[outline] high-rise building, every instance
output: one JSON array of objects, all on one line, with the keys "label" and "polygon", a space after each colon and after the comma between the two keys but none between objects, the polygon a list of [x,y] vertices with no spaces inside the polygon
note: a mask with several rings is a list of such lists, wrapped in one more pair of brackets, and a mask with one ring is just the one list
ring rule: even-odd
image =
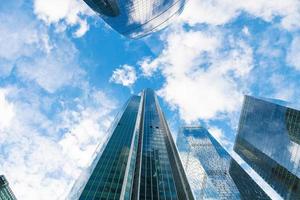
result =
[{"label": "high-rise building", "polygon": [[182,11],[185,4],[187,0],[84,0],[90,7],[102,17],[104,21],[108,24],[115,30],[121,34],[127,37],[132,38],[139,38],[161,29],[165,27],[173,17],[179,15]]},{"label": "high-rise building", "polygon": [[238,134],[236,138],[234,149],[259,175],[285,199],[300,199],[300,163],[300,147],[299,143],[300,139],[300,111],[287,107],[287,103],[278,100],[264,99],[260,99],[249,96],[245,96],[244,102],[239,123]]},{"label": "high-rise building", "polygon": [[158,100],[153,90],[149,89],[145,89],[140,97],[133,95],[128,101],[123,108],[113,124],[111,134],[106,145],[98,152],[95,160],[88,171],[83,175],[83,179],[73,187],[70,198],[83,200],[114,199],[176,199],[180,200],[185,199],[193,199],[193,197],[177,150],[163,113],[160,108]]},{"label": "high-rise building", "polygon": [[9,184],[4,175],[0,175],[0,200],[16,200],[16,198],[11,189],[9,186]]},{"label": "high-rise building", "polygon": [[249,200],[260,199],[271,199],[247,173],[230,155],[217,141],[204,127],[183,127],[177,138],[177,145],[180,153],[184,168],[187,174],[188,179],[195,198],[196,199],[217,199],[224,200],[245,199]]}]

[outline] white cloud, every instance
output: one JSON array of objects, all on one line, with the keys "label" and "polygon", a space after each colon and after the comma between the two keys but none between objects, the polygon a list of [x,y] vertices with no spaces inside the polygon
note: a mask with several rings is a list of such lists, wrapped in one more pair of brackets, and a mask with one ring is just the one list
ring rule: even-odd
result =
[{"label": "white cloud", "polygon": [[25,12],[20,12],[23,8],[22,4],[8,11],[1,12],[0,17],[0,33],[2,36],[0,39],[0,77],[8,77],[15,68],[16,75],[23,80],[27,81],[34,81],[41,87],[47,91],[52,93],[64,86],[77,84],[84,73],[78,63],[78,51],[73,43],[67,38],[65,34],[49,33],[46,26],[38,23],[36,19],[31,17],[29,13]]},{"label": "white cloud", "polygon": [[[111,115],[115,107],[114,101],[103,92],[93,90],[83,79],[85,73],[79,65],[78,57],[79,53],[72,41],[63,33],[49,32],[48,27],[37,20],[24,7],[24,3],[20,1],[14,6],[1,10],[0,15],[0,32],[1,36],[0,41],[0,77],[5,78],[12,75],[17,81],[12,84],[3,80],[0,92],[0,163],[1,173],[6,175],[14,192],[19,199],[62,199],[68,192],[74,181],[88,164],[92,154],[96,147],[106,137],[105,132],[112,119]],[[80,95],[75,98],[67,96],[51,94],[66,86],[73,86],[71,95]],[[56,25],[71,23],[71,21],[61,22],[62,17]],[[54,23],[55,19],[49,19],[49,23]],[[78,19],[74,17],[76,25]],[[41,88],[45,90],[41,92]]]},{"label": "white cloud", "polygon": [[25,59],[17,63],[17,71],[19,76],[26,80],[32,80],[36,82],[40,86],[44,89],[51,93],[64,86],[69,85],[73,85],[84,75],[84,71],[79,67],[77,59],[78,53],[77,49],[74,46],[67,38],[61,38],[54,41],[55,46],[49,52],[44,54],[40,56],[34,57],[31,59]]},{"label": "white cloud", "polygon": [[[62,114],[64,129],[68,129],[69,131],[60,142],[63,147],[63,152],[67,154],[74,160],[75,160],[78,166],[83,166],[87,164],[90,160],[92,154],[95,150],[95,145],[102,143],[106,137],[106,131],[109,126],[112,119],[108,114],[115,108],[115,103],[112,99],[108,99],[107,95],[101,91],[97,91],[92,94],[90,98],[94,101],[94,105],[87,108],[83,109],[79,112],[67,111]],[[74,146],[79,147],[74,149]]]},{"label": "white cloud", "polygon": [[7,91],[3,89],[0,89],[0,111],[1,109],[0,116],[0,131],[7,127],[11,125],[11,122],[13,118],[15,115],[14,109],[13,105],[9,102],[7,101],[6,96]]},{"label": "white cloud", "polygon": [[233,147],[233,142],[231,141],[227,138],[226,137],[223,131],[220,129],[216,127],[210,126],[208,129],[208,130],[215,139],[223,146],[225,146],[230,149]]},{"label": "white cloud", "polygon": [[288,52],[287,51],[287,56],[286,60],[288,64],[294,67],[295,69],[300,71],[300,36],[297,36],[293,38],[291,45]]},{"label": "white cloud", "polygon": [[238,14],[237,5],[230,0],[225,1],[207,0],[200,0],[202,1],[194,0],[189,0],[181,17],[181,20],[188,23],[192,25],[194,25],[198,23],[205,23],[213,25],[219,25],[227,23],[230,20]]},{"label": "white cloud", "polygon": [[[160,69],[164,69],[166,74],[171,73],[175,73],[179,75],[187,72],[191,67],[195,67],[199,64],[197,59],[201,56],[201,53],[206,52],[212,52],[219,47],[220,43],[217,37],[212,37],[208,34],[202,33],[203,32],[192,31],[186,32],[180,29],[172,34],[167,35],[167,37],[162,39],[167,42],[166,48],[162,52],[161,56],[155,59],[151,60],[147,58],[140,62],[141,68],[145,76],[151,76],[156,70]],[[172,69],[172,72],[167,71]]]},{"label": "white cloud", "polygon": [[89,28],[86,18],[88,16],[94,15],[94,12],[90,10],[88,6],[84,2],[80,0],[54,0],[50,1],[40,0],[34,0],[34,11],[38,18],[41,19],[48,24],[52,24],[57,25],[59,31],[64,26],[79,26],[79,27],[74,34],[76,37],[80,37],[84,35]]},{"label": "white cloud", "polygon": [[20,58],[30,56],[39,51],[46,52],[50,48],[48,42],[47,34],[46,30],[38,26],[37,22],[30,19],[30,17],[25,13],[13,10],[10,10],[10,12],[4,12],[6,11],[0,13],[0,36],[0,65],[1,63],[0,72],[0,76],[5,77],[9,75],[14,66],[16,61]]},{"label": "white cloud", "polygon": [[160,95],[172,106],[177,106],[179,110],[180,114],[183,119],[187,121],[192,121],[200,119],[198,118],[206,119],[213,118],[217,116],[218,112],[229,112],[235,110],[239,101],[241,97],[237,91],[236,85],[226,80],[223,76],[219,75],[214,72],[209,72],[201,73],[195,74],[195,78],[186,76],[182,77],[167,78],[167,81],[163,88],[160,91]]},{"label": "white cloud", "polygon": [[281,24],[282,27],[288,30],[294,30],[300,28],[300,22],[299,24],[300,15],[299,10],[300,6],[300,2],[296,0],[279,0],[275,1],[263,0],[254,1],[248,0],[243,1],[235,0],[226,0],[222,1],[214,0],[190,0],[187,5],[183,14],[181,20],[186,22],[192,25],[199,23],[204,23],[212,25],[222,25],[228,23],[236,17],[243,11],[253,15],[261,18],[267,21],[272,21],[274,17],[278,16],[282,17]]},{"label": "white cloud", "polygon": [[242,30],[242,31],[246,36],[250,36],[251,34],[248,27],[246,26],[244,26]]},{"label": "white cloud", "polygon": [[152,75],[155,70],[160,70],[166,81],[158,93],[174,108],[178,108],[181,118],[188,122],[197,120],[201,118],[206,120],[216,117],[220,114],[226,112],[233,112],[239,110],[242,99],[243,84],[240,84],[240,80],[247,77],[252,68],[252,49],[243,41],[229,39],[229,49],[224,51],[225,46],[219,45],[229,38],[223,39],[223,35],[216,31],[186,31],[181,29],[177,30],[173,30],[163,39],[166,43],[165,48],[159,56],[151,61],[147,58],[144,62],[142,61],[141,68],[145,75]]},{"label": "white cloud", "polygon": [[[65,105],[76,103],[76,107],[67,107],[63,106],[60,112],[54,113],[51,119],[40,109],[45,98],[33,91],[21,88],[14,89],[4,89],[8,92],[4,94],[6,110],[11,110],[15,113],[11,118],[11,123],[7,123],[4,129],[0,129],[1,147],[0,162],[1,170],[8,178],[11,186],[14,192],[19,199],[60,199],[67,195],[70,188],[81,172],[90,162],[92,155],[98,144],[102,144],[106,137],[105,133],[112,119],[111,113],[115,108],[114,100],[108,98],[106,94],[100,91],[88,90],[85,95],[73,100],[69,100],[65,99]],[[56,97],[51,106],[57,102]]]},{"label": "white cloud", "polygon": [[144,58],[139,64],[142,70],[144,76],[147,77],[151,77],[155,71],[157,71],[159,67],[159,63],[158,65],[159,60],[155,59],[157,60],[152,60],[149,58]]},{"label": "white cloud", "polygon": [[123,85],[124,86],[130,87],[134,84],[137,79],[135,68],[131,66],[127,65],[123,65],[123,66],[114,70],[112,75],[110,79],[110,82],[114,82],[114,83]]},{"label": "white cloud", "polygon": [[275,74],[275,73],[270,77],[270,81],[271,85],[273,88],[272,94],[267,95],[271,97],[271,98],[284,100],[288,102],[292,102],[294,101],[293,97],[298,95],[297,94],[295,90],[295,88],[296,88],[293,81],[291,81],[283,75],[281,74]]},{"label": "white cloud", "polygon": [[[29,17],[21,13],[16,13],[21,19],[17,18],[15,14],[10,16],[6,13],[0,13],[0,24],[1,22],[0,31],[1,36],[0,41],[1,45],[0,46],[0,58],[8,60],[15,59],[22,55],[26,55],[30,54],[32,50],[32,46],[36,45],[39,41],[38,30],[36,30],[36,23],[30,21]],[[18,26],[15,25],[18,24]]]}]

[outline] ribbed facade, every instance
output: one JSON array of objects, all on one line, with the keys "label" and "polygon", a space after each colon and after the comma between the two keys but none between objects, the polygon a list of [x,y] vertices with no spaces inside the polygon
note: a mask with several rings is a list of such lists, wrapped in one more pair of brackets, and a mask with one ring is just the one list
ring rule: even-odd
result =
[{"label": "ribbed facade", "polygon": [[141,96],[132,96],[125,105],[120,115],[114,123],[112,133],[103,151],[100,151],[94,163],[90,169],[90,173],[85,173],[86,181],[81,182],[82,186],[74,186],[73,191],[77,190],[76,194],[73,199],[79,198],[81,200],[116,199],[172,199],[176,200],[187,199],[193,199],[191,191],[176,148],[174,143],[166,121],[159,105],[158,100],[153,90],[149,89],[145,89]]},{"label": "ribbed facade", "polygon": [[4,175],[0,175],[0,200],[17,200],[10,187],[9,188],[9,184]]}]

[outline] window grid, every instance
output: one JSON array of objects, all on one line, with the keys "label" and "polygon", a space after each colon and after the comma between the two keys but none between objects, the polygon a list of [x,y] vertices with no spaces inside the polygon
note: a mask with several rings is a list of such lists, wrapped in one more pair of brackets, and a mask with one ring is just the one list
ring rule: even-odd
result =
[{"label": "window grid", "polygon": [[142,155],[143,155],[142,167],[141,188],[140,199],[177,199],[177,194],[169,159],[168,156],[165,141],[164,131],[161,124],[154,95],[146,93],[145,104],[144,130],[143,151]]},{"label": "window grid", "polygon": [[[136,193],[143,200],[153,199],[173,200],[182,199],[184,193],[180,183],[182,175],[175,157],[178,156],[170,146],[171,139],[168,133],[167,126],[155,95],[153,91],[146,89],[143,93],[143,104],[140,105],[141,97],[136,97],[130,100],[113,132],[113,133],[94,169],[81,195],[80,200],[105,200],[120,199],[120,195],[126,199],[130,199],[133,192],[140,191]],[[141,156],[135,162],[131,162],[133,157],[137,158],[137,154]],[[141,120],[142,124],[137,125],[137,120]],[[133,190],[130,195],[131,189],[133,185]],[[138,126],[141,130],[136,130]],[[131,181],[134,185],[130,184]]]},{"label": "window grid", "polygon": [[175,16],[181,13],[186,2],[186,0],[137,0],[133,1],[125,0],[119,0],[118,5],[120,12],[118,16],[112,17],[102,15],[102,18],[111,26],[116,30],[121,33],[129,37],[141,37],[146,35],[156,30],[156,29],[160,29],[167,25],[168,22]]},{"label": "window grid", "polygon": [[244,102],[239,125],[238,133],[234,148],[236,152],[284,198],[291,199],[296,199],[300,198],[300,179],[298,178],[300,175],[300,159],[296,157],[300,152],[300,111],[286,107],[280,103],[256,98],[250,96],[246,96]]},{"label": "window grid", "polygon": [[114,131],[112,136],[109,141],[92,174],[81,195],[80,200],[103,199],[119,199],[123,181],[122,180],[124,176],[127,161],[134,130],[140,101],[140,97],[134,95],[129,102],[119,122]]},{"label": "window grid", "polygon": [[[193,187],[196,199],[202,198],[227,200],[230,199],[234,200],[245,199],[252,199],[271,200],[268,196],[256,183],[237,163],[213,137],[206,129],[201,127],[195,128],[187,128],[189,127],[183,129],[182,133],[178,137],[177,143],[181,153],[186,153],[189,157],[185,159],[187,160],[184,168],[192,170],[195,168],[199,170],[195,172],[194,176],[202,176],[205,182],[202,180],[201,188]],[[190,174],[189,180],[193,179],[194,174]],[[194,180],[199,182],[201,180],[194,179]]]}]

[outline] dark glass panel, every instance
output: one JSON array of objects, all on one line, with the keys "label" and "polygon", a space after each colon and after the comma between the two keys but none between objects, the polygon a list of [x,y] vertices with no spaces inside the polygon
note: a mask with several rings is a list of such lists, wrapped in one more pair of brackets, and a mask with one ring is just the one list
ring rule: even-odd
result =
[{"label": "dark glass panel", "polygon": [[280,101],[268,100],[260,99],[249,96],[245,96],[244,103],[240,118],[238,133],[235,143],[234,149],[237,153],[285,199],[300,199],[300,178],[300,167],[299,163],[300,159],[300,147],[299,143],[300,129],[300,111],[287,107]]}]

